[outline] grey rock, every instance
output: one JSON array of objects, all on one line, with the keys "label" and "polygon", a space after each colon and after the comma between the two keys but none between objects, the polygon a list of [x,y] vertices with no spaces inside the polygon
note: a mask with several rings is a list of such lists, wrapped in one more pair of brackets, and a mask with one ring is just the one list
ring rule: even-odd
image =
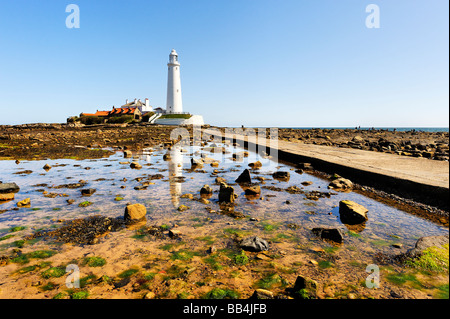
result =
[{"label": "grey rock", "polygon": [[428,236],[419,238],[415,245],[416,246],[412,249],[408,250],[406,254],[410,257],[415,257],[421,255],[423,251],[429,248],[434,246],[439,248],[443,248],[442,246],[446,244],[449,244],[449,235],[443,235],[441,236]]},{"label": "grey rock", "polygon": [[20,188],[19,187],[16,183],[0,183],[0,194],[16,193],[19,192]]},{"label": "grey rock", "polygon": [[252,236],[243,239],[240,244],[240,247],[245,250],[250,251],[256,252],[268,250],[269,246],[268,242],[256,236]]}]

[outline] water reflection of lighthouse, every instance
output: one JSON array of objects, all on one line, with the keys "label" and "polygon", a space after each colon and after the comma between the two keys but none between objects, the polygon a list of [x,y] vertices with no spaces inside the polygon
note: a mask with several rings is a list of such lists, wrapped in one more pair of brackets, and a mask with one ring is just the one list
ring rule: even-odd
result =
[{"label": "water reflection of lighthouse", "polygon": [[169,152],[170,156],[169,167],[169,174],[170,192],[173,205],[178,208],[179,204],[179,200],[181,195],[181,184],[180,180],[182,179],[183,161],[183,155],[179,146],[174,146]]}]

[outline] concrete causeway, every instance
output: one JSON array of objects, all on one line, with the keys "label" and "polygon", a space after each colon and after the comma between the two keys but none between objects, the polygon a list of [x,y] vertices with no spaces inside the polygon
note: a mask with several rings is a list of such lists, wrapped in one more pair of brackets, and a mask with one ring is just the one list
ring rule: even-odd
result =
[{"label": "concrete causeway", "polygon": [[[265,138],[251,138],[237,134],[233,136],[235,141],[246,147],[257,147],[257,152],[264,150],[273,155],[277,151],[279,160],[295,164],[303,162],[311,163],[315,169],[331,174],[336,173],[344,177],[349,178],[361,185],[369,186],[409,199],[411,199],[449,211],[449,162],[426,159],[379,152],[329,146],[289,142],[278,140],[276,144]],[[205,130],[210,134],[214,134],[214,131]],[[231,140],[231,136],[225,137]]]}]

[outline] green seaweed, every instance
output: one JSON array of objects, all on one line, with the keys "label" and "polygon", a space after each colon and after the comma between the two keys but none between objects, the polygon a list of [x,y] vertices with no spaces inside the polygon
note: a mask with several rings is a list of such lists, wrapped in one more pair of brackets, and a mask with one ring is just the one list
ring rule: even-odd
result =
[{"label": "green seaweed", "polygon": [[212,290],[205,294],[203,298],[206,299],[239,299],[239,293],[233,290],[225,288],[224,289],[218,288],[213,288]]},{"label": "green seaweed", "polygon": [[445,244],[442,248],[434,246],[430,247],[425,250],[416,258],[410,259],[405,261],[405,264],[412,267],[420,269],[425,270],[440,272],[447,271],[448,273],[449,267],[449,244]]},{"label": "green seaweed", "polygon": [[61,266],[57,266],[59,267],[52,267],[48,269],[41,273],[41,276],[46,279],[53,278],[58,278],[63,276],[66,274],[66,270],[65,267]]},{"label": "green seaweed", "polygon": [[104,258],[93,256],[89,257],[87,257],[83,260],[83,264],[81,265],[87,265],[90,267],[101,267],[105,265],[106,264],[106,260]]},{"label": "green seaweed", "polygon": [[16,226],[11,228],[10,227],[9,232],[16,232],[26,229],[26,227],[24,226]]},{"label": "green seaweed", "polygon": [[270,273],[265,276],[257,281],[255,284],[258,288],[267,289],[271,289],[273,285],[280,283],[281,283],[281,278],[278,274],[274,273]]},{"label": "green seaweed", "polygon": [[139,269],[135,268],[132,268],[128,269],[124,271],[119,274],[118,273],[118,277],[123,278],[128,278],[134,275],[139,272]]},{"label": "green seaweed", "polygon": [[248,263],[249,261],[248,257],[243,249],[240,253],[235,255],[233,258],[234,263],[238,265],[244,265]]}]

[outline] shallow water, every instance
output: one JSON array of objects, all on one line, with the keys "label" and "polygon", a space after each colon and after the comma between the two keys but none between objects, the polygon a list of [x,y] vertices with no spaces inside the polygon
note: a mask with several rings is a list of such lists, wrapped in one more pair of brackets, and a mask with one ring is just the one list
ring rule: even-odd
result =
[{"label": "shallow water", "polygon": [[[217,201],[219,186],[214,184],[215,177],[220,176],[225,178],[235,189],[238,196],[235,209],[247,216],[256,218],[261,222],[256,226],[263,227],[268,223],[276,229],[289,223],[294,223],[301,226],[300,237],[312,238],[309,230],[315,227],[337,227],[349,232],[353,245],[363,250],[378,250],[389,252],[393,243],[401,244],[405,247],[412,247],[418,238],[424,236],[448,234],[448,229],[353,192],[343,193],[326,189],[329,182],[305,173],[297,174],[292,167],[252,153],[241,162],[231,160],[231,153],[244,151],[227,145],[228,154],[214,153],[197,146],[175,146],[169,151],[162,148],[148,149],[135,155],[133,160],[139,162],[144,168],[132,170],[129,166],[130,159],[124,159],[122,151],[108,158],[91,160],[72,160],[68,159],[22,162],[18,165],[11,161],[0,161],[1,181],[17,183],[21,189],[13,201],[0,204],[0,211],[7,210],[0,215],[0,237],[4,236],[12,226],[26,226],[30,231],[41,228],[48,228],[60,219],[66,220],[99,214],[112,217],[122,217],[127,202],[144,204],[148,211],[148,224],[161,224],[211,216],[204,207],[220,211]],[[354,201],[369,209],[368,220],[364,227],[348,229],[339,219],[338,203],[345,199]],[[247,199],[242,188],[233,182],[250,163],[260,159],[263,165],[259,170],[251,170],[253,181],[260,183],[262,190],[261,198]],[[306,199],[304,194],[290,194],[285,191],[267,190],[265,186],[272,186],[285,189],[294,185],[300,187],[305,191],[318,191],[331,193],[330,198],[321,198],[316,201]],[[183,194],[190,193],[199,199],[199,190],[205,183],[213,187],[214,193],[208,205],[185,198],[179,198]],[[201,154],[220,162],[218,169],[206,163],[201,170],[192,171],[190,161],[191,157],[200,158]],[[291,172],[289,181],[279,181],[272,178],[272,173],[278,170]],[[88,182],[83,187],[75,189],[59,188],[51,188],[63,184],[76,183],[81,180]],[[14,210],[17,202],[26,198],[31,198],[31,207]],[[96,188],[96,193],[89,197],[81,196],[80,188]],[[137,190],[133,188],[146,181],[151,183],[146,190]],[[53,198],[44,198],[43,191],[64,195]],[[186,212],[180,212],[176,209],[183,203],[191,208]],[[164,178],[148,180],[149,175],[162,174]],[[89,201],[93,204],[87,207],[78,207],[78,203]],[[259,175],[265,178],[263,184],[254,178]],[[14,174],[25,170],[31,170],[32,174]],[[45,164],[53,166],[48,172],[42,168]],[[165,153],[170,153],[171,160],[163,160]],[[301,186],[304,181],[314,182],[309,186]],[[74,199],[75,203],[68,206],[67,199]],[[219,170],[216,175],[211,175],[215,169]],[[122,197],[122,201],[116,201],[115,197]],[[135,179],[142,178],[141,183]],[[242,225],[244,230],[249,226]]]}]

